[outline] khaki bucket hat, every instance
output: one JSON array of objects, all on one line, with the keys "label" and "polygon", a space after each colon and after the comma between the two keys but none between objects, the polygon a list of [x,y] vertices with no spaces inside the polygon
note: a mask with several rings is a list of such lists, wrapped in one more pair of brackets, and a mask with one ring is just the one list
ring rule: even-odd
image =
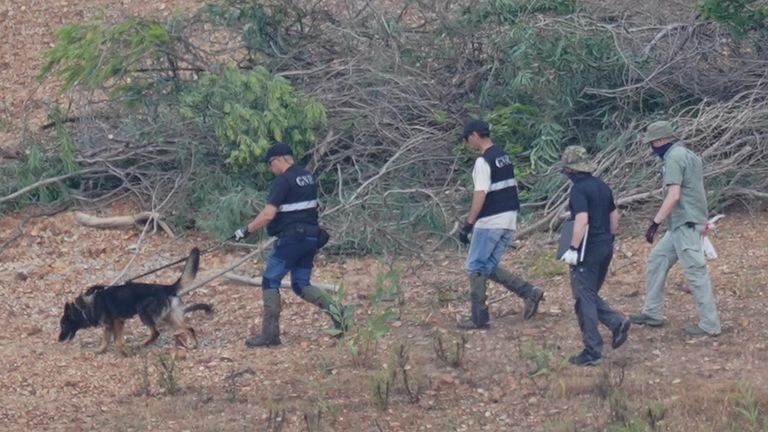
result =
[{"label": "khaki bucket hat", "polygon": [[575,171],[591,173],[596,170],[596,166],[591,161],[587,150],[581,146],[569,146],[563,151],[561,161],[563,167],[571,169]]},{"label": "khaki bucket hat", "polygon": [[667,138],[677,138],[677,135],[671,123],[667,121],[658,121],[648,125],[645,132],[642,137],[643,144],[649,144],[656,140]]}]

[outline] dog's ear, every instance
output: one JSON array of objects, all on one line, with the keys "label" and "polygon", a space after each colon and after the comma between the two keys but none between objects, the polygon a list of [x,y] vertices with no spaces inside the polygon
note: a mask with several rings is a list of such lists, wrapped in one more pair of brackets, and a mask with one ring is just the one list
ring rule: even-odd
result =
[{"label": "dog's ear", "polygon": [[66,302],[65,304],[64,313],[65,315],[68,314],[72,307],[72,303],[70,302]]}]

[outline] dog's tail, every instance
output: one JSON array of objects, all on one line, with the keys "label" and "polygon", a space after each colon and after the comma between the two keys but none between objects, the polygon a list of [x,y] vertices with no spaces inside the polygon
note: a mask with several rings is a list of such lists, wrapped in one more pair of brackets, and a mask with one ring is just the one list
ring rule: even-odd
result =
[{"label": "dog's tail", "polygon": [[198,248],[193,248],[187,260],[181,276],[174,285],[176,292],[182,290],[191,286],[197,274],[199,267],[200,252]]},{"label": "dog's tail", "polygon": [[206,314],[212,314],[213,312],[213,308],[210,304],[204,303],[197,303],[185,307],[184,312],[185,314],[191,312],[201,310],[205,311]]}]

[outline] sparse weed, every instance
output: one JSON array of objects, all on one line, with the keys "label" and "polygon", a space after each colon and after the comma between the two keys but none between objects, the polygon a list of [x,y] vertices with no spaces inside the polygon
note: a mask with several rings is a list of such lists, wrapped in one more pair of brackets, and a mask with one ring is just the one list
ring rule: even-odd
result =
[{"label": "sparse weed", "polygon": [[467,335],[462,333],[457,335],[452,335],[449,341],[444,341],[442,333],[438,331],[436,331],[433,338],[433,344],[434,350],[438,358],[445,364],[451,367],[458,368],[463,367],[466,345],[469,339]]},{"label": "sparse weed", "polygon": [[646,421],[650,427],[653,432],[662,432],[663,420],[667,413],[667,407],[663,403],[659,402],[652,402],[647,404],[645,413]]},{"label": "sparse weed", "polygon": [[601,372],[594,386],[594,393],[608,405],[609,424],[606,431],[613,432],[661,432],[667,409],[661,402],[653,402],[646,404],[644,412],[640,415],[634,415],[629,404],[628,394],[623,387],[626,364],[610,362]]},{"label": "sparse weed", "polygon": [[385,273],[380,273],[377,278],[374,292],[370,298],[371,308],[370,312],[362,323],[352,326],[346,335],[345,340],[355,366],[361,367],[370,365],[371,361],[377,350],[379,340],[391,331],[390,322],[399,316],[396,307],[402,307],[400,284],[400,274],[398,270],[393,268]]},{"label": "sparse weed", "polygon": [[445,285],[441,284],[436,288],[436,302],[439,307],[445,307],[452,302],[455,298],[454,294],[451,288]]},{"label": "sparse weed", "polygon": [[568,270],[568,266],[563,262],[555,259],[551,253],[547,252],[540,252],[533,256],[529,265],[529,276],[535,278],[548,278],[566,274]]},{"label": "sparse weed", "polygon": [[735,419],[731,422],[730,430],[733,432],[759,432],[768,431],[768,416],[766,413],[766,408],[762,406],[757,398],[751,385],[740,385],[739,394],[734,397],[734,415]]},{"label": "sparse weed", "polygon": [[165,391],[166,395],[176,395],[180,389],[177,377],[175,373],[176,367],[175,359],[166,353],[160,353],[157,358],[157,362],[159,367],[158,386]]},{"label": "sparse weed", "polygon": [[525,362],[528,367],[528,376],[531,378],[550,374],[557,367],[556,354],[545,340],[541,345],[532,341],[519,349],[519,356]]},{"label": "sparse weed", "polygon": [[225,382],[225,388],[226,398],[228,402],[232,403],[236,402],[239,398],[240,391],[240,387],[237,379],[245,375],[253,375],[254,371],[250,368],[245,369],[231,372],[224,380]]},{"label": "sparse weed", "polygon": [[149,364],[146,352],[142,357],[138,372],[138,376],[139,382],[136,392],[136,396],[149,396],[150,394]]},{"label": "sparse weed", "polygon": [[412,368],[408,365],[410,359],[406,345],[401,342],[395,349],[393,361],[395,366],[397,367],[396,372],[401,378],[404,389],[410,403],[416,403],[420,400],[423,389],[422,384],[408,371]]},{"label": "sparse weed", "polygon": [[610,363],[602,369],[594,388],[595,394],[608,405],[609,419],[612,424],[627,425],[630,413],[626,393],[622,387],[625,376],[625,366]]},{"label": "sparse weed", "polygon": [[266,432],[280,432],[282,429],[285,422],[286,416],[286,411],[279,407],[275,408],[270,408],[268,420],[264,430]]},{"label": "sparse weed", "polygon": [[386,368],[375,375],[371,381],[371,389],[373,404],[384,411],[389,405],[391,391],[394,385],[396,377],[396,372],[394,369]]},{"label": "sparse weed", "polygon": [[307,432],[322,432],[322,419],[323,411],[322,407],[318,407],[316,410],[306,411],[304,412],[303,416]]}]

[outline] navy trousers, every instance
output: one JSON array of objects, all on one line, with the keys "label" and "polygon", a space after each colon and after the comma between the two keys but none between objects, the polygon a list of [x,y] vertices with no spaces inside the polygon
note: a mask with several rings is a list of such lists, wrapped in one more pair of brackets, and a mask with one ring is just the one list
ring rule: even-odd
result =
[{"label": "navy trousers", "polygon": [[266,268],[263,274],[262,289],[276,289],[280,287],[282,280],[287,273],[291,272],[291,287],[296,294],[301,296],[303,288],[309,285],[313,266],[314,257],[318,249],[318,237],[296,237],[290,236],[277,239],[272,252],[267,262]]},{"label": "navy trousers", "polygon": [[591,355],[600,357],[602,353],[603,341],[598,329],[598,323],[602,323],[612,331],[618,329],[624,317],[613,309],[600,297],[598,293],[606,277],[613,254],[613,241],[605,241],[588,246],[584,261],[575,266],[571,266],[570,275],[572,293],[575,303],[575,311],[585,348]]}]

